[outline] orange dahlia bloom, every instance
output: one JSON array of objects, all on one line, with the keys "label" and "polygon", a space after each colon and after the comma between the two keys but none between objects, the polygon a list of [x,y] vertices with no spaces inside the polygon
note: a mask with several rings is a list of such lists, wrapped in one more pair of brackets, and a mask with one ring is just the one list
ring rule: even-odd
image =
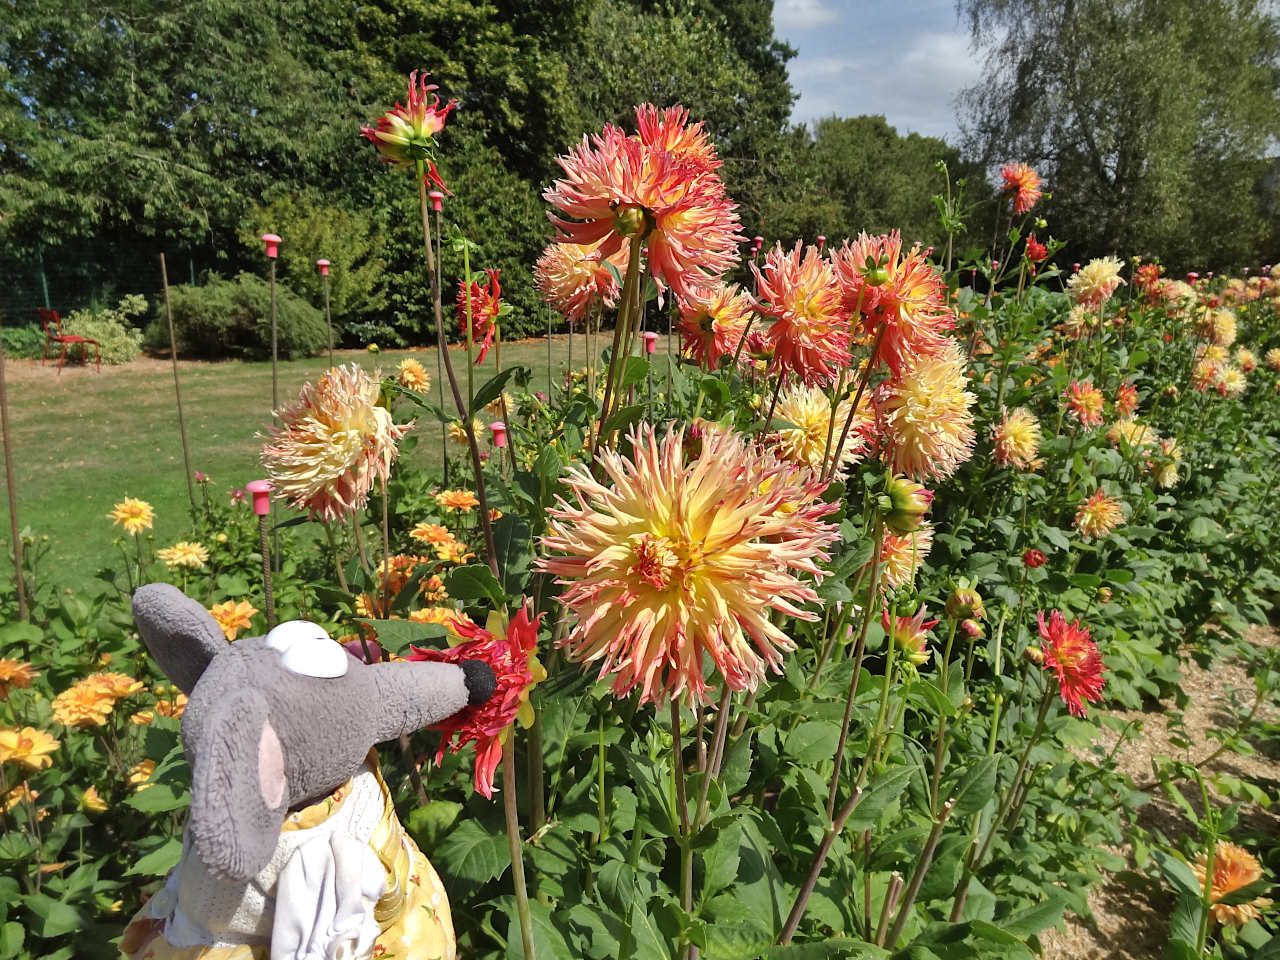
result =
[{"label": "orange dahlia bloom", "polygon": [[[1224,840],[1218,840],[1215,847],[1212,879],[1210,885],[1210,912],[1214,920],[1220,924],[1240,928],[1251,920],[1261,918],[1261,909],[1271,906],[1271,899],[1258,897],[1247,903],[1227,904],[1218,902],[1261,879],[1263,872],[1259,861],[1246,849]],[[1202,891],[1204,888],[1208,863],[1205,852],[1201,851],[1191,866]]]},{"label": "orange dahlia bloom", "polygon": [[509,736],[512,723],[518,719],[527,724],[532,722],[532,710],[528,702],[529,691],[547,675],[536,658],[538,619],[529,617],[530,604],[526,600],[509,623],[505,637],[499,637],[465,619],[455,621],[452,628],[466,640],[446,651],[414,647],[406,659],[460,664],[467,660],[481,660],[492,668],[497,683],[493,695],[484,703],[470,705],[433,727],[444,733],[436,758],[438,764],[447,750],[457,754],[467,743],[475,743],[474,782],[476,790],[487,798],[492,798],[494,774],[501,758],[503,741]]},{"label": "orange dahlia bloom", "polygon": [[434,498],[437,504],[445,509],[454,510],[469,513],[471,509],[478,506],[478,500],[472,491],[460,489],[456,490],[445,490],[436,494]]},{"label": "orange dahlia bloom", "polygon": [[423,522],[418,524],[409,532],[409,536],[418,541],[435,545],[445,543],[451,543],[455,541],[454,535],[444,526],[437,524]]},{"label": "orange dahlia bloom", "polygon": [[1102,699],[1104,664],[1089,630],[1078,620],[1068,624],[1060,611],[1052,610],[1047,623],[1043,611],[1038,614],[1039,634],[1043,641],[1044,669],[1054,672],[1059,683],[1061,699],[1068,705],[1069,712],[1078,717],[1086,716],[1084,702],[1096,702]]},{"label": "orange dahlia bloom", "polygon": [[1129,417],[1137,411],[1139,401],[1138,392],[1131,382],[1125,382],[1118,387],[1115,402],[1117,416],[1122,419]]},{"label": "orange dahlia bloom", "polygon": [[93,674],[80,682],[103,691],[114,698],[121,699],[134,695],[143,689],[143,683],[123,673],[114,672]]},{"label": "orange dahlia bloom", "polygon": [[1028,165],[1024,163],[1002,165],[1001,174],[1003,182],[1003,191],[1011,197],[1013,213],[1019,215],[1029,212],[1042,196],[1041,185],[1042,181],[1039,175]]},{"label": "orange dahlia bloom", "polygon": [[1083,427],[1093,427],[1101,424],[1103,418],[1104,398],[1101,392],[1092,385],[1091,381],[1071,381],[1065,394],[1068,410]]},{"label": "orange dahlia bloom", "polygon": [[1097,539],[1107,535],[1125,521],[1121,503],[1118,499],[1108,496],[1100,489],[1080,504],[1075,517],[1075,524],[1081,535],[1087,539]]},{"label": "orange dahlia bloom", "polygon": [[387,409],[378,404],[380,385],[354,364],[330,368],[316,382],[303,385],[297,403],[280,412],[280,424],[271,427],[261,456],[277,495],[296,509],[308,511],[312,517],[333,522],[364,506],[376,478],[385,481],[398,454],[397,442],[413,425],[396,425]]},{"label": "orange dahlia bloom", "polygon": [[0,764],[10,762],[19,764],[34,772],[51,766],[52,761],[49,755],[58,747],[59,741],[47,733],[28,726],[20,729],[4,727],[0,727]]},{"label": "orange dahlia bloom", "polygon": [[713,173],[722,165],[714,145],[707,134],[702,120],[688,126],[689,113],[685,108],[677,105],[661,110],[651,103],[636,107],[637,137],[647,148],[667,154],[677,160],[688,162],[703,173]]},{"label": "orange dahlia bloom", "polygon": [[441,606],[433,606],[413,611],[409,614],[408,619],[414,623],[439,624],[461,640],[462,636],[458,631],[459,623],[475,627],[474,623],[465,613]]},{"label": "orange dahlia bloom", "polygon": [[1157,303],[1162,299],[1161,288],[1163,268],[1159,264],[1148,262],[1139,266],[1135,272],[1134,277],[1135,286],[1149,305]]},{"label": "orange dahlia bloom", "polygon": [[400,361],[397,372],[397,382],[403,387],[424,394],[430,389],[431,379],[421,362],[413,358],[405,358]]},{"label": "orange dahlia bloom", "polygon": [[53,718],[62,725],[84,728],[103,725],[114,709],[116,699],[109,691],[86,680],[82,680],[56,697],[52,703]]},{"label": "orange dahlia bloom", "polygon": [[470,284],[460,281],[457,297],[457,315],[462,338],[465,342],[467,338],[469,312],[471,325],[471,342],[480,346],[475,363],[482,363],[494,340],[501,306],[500,298],[499,269],[486,269],[489,281],[484,286],[473,280]]},{"label": "orange dahlia bloom", "polygon": [[646,106],[641,106],[637,116],[645,118],[647,142],[639,137],[629,137],[617,126],[607,125],[601,133],[583,141],[557,160],[565,175],[544,192],[544,199],[556,209],[549,215],[561,239],[581,245],[598,245],[601,256],[612,257],[632,237],[643,236],[651,276],[683,297],[717,278],[738,260],[739,222],[735,204],[727,197],[720,178],[708,165],[706,153],[691,146],[701,125],[685,128],[686,113],[667,111],[650,126]]},{"label": "orange dahlia bloom", "polygon": [[1096,310],[1100,309],[1103,303],[1110,298],[1117,288],[1125,282],[1119,275],[1124,264],[1116,257],[1094,258],[1068,279],[1066,286],[1068,294],[1075,303]]},{"label": "orange dahlia bloom", "polygon": [[436,85],[427,83],[427,72],[410,74],[406,107],[398,102],[371,127],[361,127],[361,134],[377,148],[383,162],[389,163],[396,169],[413,169],[419,159],[426,164],[427,177],[443,190],[447,190],[436,169],[433,158],[436,135],[442,131],[448,116],[457,106],[457,100],[451,100],[441,108]]},{"label": "orange dahlia bloom", "polygon": [[900,234],[897,230],[874,238],[862,233],[852,245],[847,240],[832,261],[842,292],[844,306],[869,338],[879,338],[879,347],[872,364],[883,362],[896,377],[917,358],[942,354],[950,340],[946,332],[954,327],[954,317],[947,305],[947,286],[940,273],[915,246],[904,256]]},{"label": "orange dahlia bloom", "polygon": [[811,386],[833,382],[838,369],[851,363],[851,330],[841,291],[830,262],[812,245],[805,248],[798,242],[791,252],[784,251],[780,243],[767,254],[763,271],[753,262],[750,267],[756,277],[759,306],[764,314],[775,319],[765,335],[766,348],[772,356],[770,370],[776,377],[791,371]]},{"label": "orange dahlia bloom", "polygon": [[971,407],[976,398],[966,390],[965,360],[957,343],[950,341],[938,355],[920,357],[898,377],[883,384],[875,391],[874,400],[885,460],[893,472],[904,474],[916,480],[945,479],[970,457],[975,437]]},{"label": "orange dahlia bloom", "polygon": [[619,284],[607,264],[612,263],[621,274],[625,273],[628,250],[624,246],[611,258],[600,257],[598,246],[584,245],[568,242],[550,243],[534,266],[535,287],[545,302],[572,323],[581,322],[594,303],[611,309],[616,303],[620,292]]},{"label": "orange dahlia bloom", "polygon": [[695,360],[704,370],[713,371],[717,369],[723,357],[733,358],[753,314],[754,306],[751,295],[735,284],[716,283],[679,300],[679,328],[683,352]]},{"label": "orange dahlia bloom", "polygon": [[0,658],[0,700],[7,699],[10,688],[29,688],[33,680],[42,674],[35,671],[30,664],[13,659]]},{"label": "orange dahlia bloom", "polygon": [[600,663],[600,675],[617,674],[612,689],[619,697],[639,687],[641,703],[685,696],[690,703],[708,701],[703,658],[709,658],[731,690],[756,690],[768,668],[780,673],[782,652],[794,649],[794,642],[770,618],[773,611],[810,621],[817,617],[800,606],[817,600],[817,593],[801,576],[823,577],[818,561],[829,558],[824,548],[836,537],[836,526],[821,521],[834,507],[817,498],[825,486],[808,469],[780,462],[726,429],[704,429],[698,454],[686,456],[684,431],[670,428],[660,440],[646,423],[631,433],[634,462],[607,448],[597,461],[605,477],[598,482],[584,465],[571,465],[566,481],[577,500],[549,510],[549,529],[540,542],[547,554],[536,565],[566,586],[561,601],[576,614],[576,623],[563,642],[573,660]]},{"label": "orange dahlia bloom", "polygon": [[879,574],[882,591],[895,590],[913,582],[916,574],[931,550],[933,541],[933,525],[927,521],[922,521],[917,529],[907,534],[898,534],[886,528],[882,538],[880,556],[881,569]]},{"label": "orange dahlia bloom", "polygon": [[1001,423],[992,427],[993,455],[998,466],[1013,466],[1022,470],[1034,469],[1039,445],[1042,437],[1040,424],[1028,408],[1017,408],[1011,411],[1004,411]]}]

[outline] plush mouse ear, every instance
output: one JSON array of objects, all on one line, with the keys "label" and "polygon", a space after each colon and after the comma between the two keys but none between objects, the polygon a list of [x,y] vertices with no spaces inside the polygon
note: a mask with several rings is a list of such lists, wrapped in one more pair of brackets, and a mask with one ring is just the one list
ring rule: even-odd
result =
[{"label": "plush mouse ear", "polygon": [[226,639],[217,623],[203,606],[172,585],[161,583],[140,586],[133,596],[133,613],[142,639],[168,678],[183,691],[190,694],[199,678],[213,657],[228,645]]},{"label": "plush mouse ear", "polygon": [[193,764],[190,816],[191,837],[202,860],[213,872],[235,880],[247,880],[263,870],[273,854],[289,803],[282,745],[268,718],[268,703],[263,693],[242,688],[211,704],[202,724],[203,732]]}]

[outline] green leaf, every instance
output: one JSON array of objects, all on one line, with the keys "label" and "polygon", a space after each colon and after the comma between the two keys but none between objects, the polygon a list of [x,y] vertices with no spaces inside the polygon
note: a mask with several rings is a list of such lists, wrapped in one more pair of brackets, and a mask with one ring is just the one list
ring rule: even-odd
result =
[{"label": "green leaf", "polygon": [[10,921],[0,927],[0,956],[7,959],[17,957],[22,949],[25,937],[25,929],[22,924]]},{"label": "green leaf", "polygon": [[528,367],[512,366],[496,374],[483,384],[475,393],[470,408],[470,415],[473,419],[489,404],[500,396],[508,381],[523,370],[523,377],[527,379],[532,374]]},{"label": "green leaf", "polygon": [[162,876],[178,863],[182,853],[182,841],[175,837],[171,837],[149,853],[137,860],[130,869],[125,872],[126,876],[133,875]]},{"label": "green leaf", "polygon": [[[399,653],[406,652],[411,644],[435,646],[434,641],[450,638],[450,634],[441,624],[421,624],[405,620],[387,620],[364,618],[353,618],[359,623],[366,625],[374,631],[379,644],[388,651]],[[452,585],[449,592],[453,594]]]},{"label": "green leaf", "polygon": [[505,513],[494,526],[494,536],[496,556],[505,591],[512,595],[520,594],[531,570],[533,559],[531,529],[527,520],[517,514]]},{"label": "green leaf", "polygon": [[713,843],[702,852],[704,876],[700,898],[704,901],[732,884],[736,879],[740,861],[739,847],[741,839],[741,827],[733,822],[719,831]]},{"label": "green leaf", "polygon": [[1204,543],[1216,542],[1222,539],[1223,532],[1221,527],[1209,518],[1204,516],[1194,517],[1189,525],[1188,536],[1193,542]]},{"label": "green leaf", "polygon": [[1045,901],[1008,916],[1001,921],[1002,928],[1007,932],[1022,938],[1034,935],[1055,925],[1064,912],[1066,904],[1066,895],[1052,890]]},{"label": "green leaf", "polygon": [[1164,850],[1152,850],[1152,855],[1167,880],[1181,892],[1199,900],[1203,893],[1201,886],[1191,869],[1182,859]]},{"label": "green leaf", "polygon": [[650,363],[646,358],[639,356],[627,356],[618,390],[625,391],[630,387],[645,380],[650,371]]},{"label": "green leaf", "polygon": [[393,381],[387,381],[387,386],[406,397],[440,423],[448,423],[456,419],[427,396],[416,391],[404,387]]},{"label": "green leaf", "polygon": [[998,759],[993,756],[984,756],[974,763],[960,781],[953,796],[955,803],[952,816],[976,813],[989,803],[995,792]]},{"label": "green leaf", "polygon": [[466,601],[487,600],[496,607],[502,607],[506,602],[507,596],[487,565],[472,564],[454,568],[446,577],[446,589],[451,597]]},{"label": "green leaf", "polygon": [[1174,940],[1182,940],[1188,943],[1195,943],[1199,936],[1199,931],[1203,915],[1203,903],[1198,895],[1184,894],[1178,898],[1170,917],[1170,938]]},{"label": "green leaf", "polygon": [[487,832],[476,820],[464,820],[439,844],[436,862],[456,885],[474,886],[485,883],[501,875],[510,865],[510,855],[505,835]]},{"label": "green leaf", "polygon": [[405,825],[408,831],[420,848],[426,853],[434,850],[443,834],[455,823],[464,808],[461,804],[452,801],[436,800],[422,806],[416,807],[410,812]]},{"label": "green leaf", "polygon": [[764,955],[767,960],[881,960],[890,956],[888,951],[857,940],[837,938],[830,938],[820,942],[775,946]]},{"label": "green leaf", "polygon": [[145,813],[157,813],[170,811],[186,806],[189,801],[189,794],[185,789],[176,790],[169,783],[152,783],[144,789],[139,790],[124,801],[128,806]]},{"label": "green leaf", "polygon": [[942,690],[931,682],[923,679],[918,679],[910,684],[910,694],[917,702],[921,700],[929,706],[935,714],[950,718],[956,715],[956,708]]},{"label": "green leaf", "polygon": [[846,822],[845,829],[850,832],[875,828],[878,824],[887,807],[903,793],[916,770],[914,766],[900,765],[890,769],[872,781]]},{"label": "green leaf", "polygon": [[[550,958],[574,956],[563,934],[553,923],[550,907],[540,901],[531,899],[529,905],[532,923],[532,936],[535,956]],[[515,910],[510,910],[510,920],[506,956],[510,960],[522,960],[525,956],[521,929]]]},{"label": "green leaf", "polygon": [[798,724],[787,737],[784,749],[787,755],[797,763],[810,766],[834,756],[835,749],[839,734],[839,728],[835,723],[828,721],[809,721]]},{"label": "green leaf", "polygon": [[643,419],[646,413],[647,404],[637,404],[616,410],[605,423],[601,431],[601,436],[606,437],[616,432],[624,432],[627,428]]},{"label": "green leaf", "polygon": [[85,922],[79,911],[73,906],[51,898],[42,893],[35,893],[21,897],[24,906],[40,921],[34,927],[36,934],[44,938],[56,937],[82,928]]},{"label": "green leaf", "polygon": [[15,830],[11,830],[4,833],[0,838],[0,861],[20,861],[28,859],[36,850],[37,844],[28,836]]}]

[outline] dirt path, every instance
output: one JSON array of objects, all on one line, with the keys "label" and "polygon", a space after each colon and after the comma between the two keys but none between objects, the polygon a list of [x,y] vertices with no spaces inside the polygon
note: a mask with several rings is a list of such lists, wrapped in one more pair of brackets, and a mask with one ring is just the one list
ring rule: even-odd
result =
[{"label": "dirt path", "polygon": [[[1172,903],[1159,880],[1151,880],[1132,871],[1105,875],[1102,883],[1089,894],[1092,919],[1068,915],[1064,930],[1050,930],[1042,936],[1045,960],[1153,960],[1163,955]],[[1237,658],[1217,663],[1205,669],[1189,658],[1183,664],[1182,690],[1189,699],[1182,713],[1183,733],[1195,743],[1190,757],[1197,760],[1213,752],[1217,743],[1205,736],[1206,731],[1232,727],[1236,721],[1232,697],[1246,713],[1255,702],[1255,687],[1244,666]],[[1111,711],[1112,716],[1142,724],[1141,730],[1116,756],[1120,769],[1138,784],[1152,781],[1152,757],[1186,757],[1186,753],[1172,742],[1179,732],[1169,720],[1179,712],[1171,699],[1150,711]],[[1274,797],[1280,778],[1280,757],[1259,751],[1247,756],[1227,751],[1200,769],[1206,773],[1223,773],[1257,784]],[[1139,811],[1139,825],[1172,841],[1194,829],[1177,805],[1156,787],[1151,790],[1153,800]],[[1265,810],[1254,804],[1242,807],[1240,830],[1268,833],[1280,837],[1280,806]],[[1254,626],[1246,638],[1257,646],[1280,646],[1280,629]],[[1280,708],[1273,699],[1260,705],[1256,719],[1270,721],[1280,720]],[[1118,741],[1118,733],[1104,728],[1098,742],[1109,749]],[[1122,847],[1113,852],[1129,857],[1131,850]],[[1199,797],[1189,798],[1198,808]]]}]

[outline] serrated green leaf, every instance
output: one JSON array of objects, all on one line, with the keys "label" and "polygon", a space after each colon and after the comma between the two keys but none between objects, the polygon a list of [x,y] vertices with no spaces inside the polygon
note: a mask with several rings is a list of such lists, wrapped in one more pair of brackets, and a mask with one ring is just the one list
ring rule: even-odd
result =
[{"label": "serrated green leaf", "polygon": [[501,875],[510,865],[510,854],[505,835],[488,832],[475,820],[463,820],[439,845],[437,863],[445,874],[456,884],[478,885],[489,881]]}]

